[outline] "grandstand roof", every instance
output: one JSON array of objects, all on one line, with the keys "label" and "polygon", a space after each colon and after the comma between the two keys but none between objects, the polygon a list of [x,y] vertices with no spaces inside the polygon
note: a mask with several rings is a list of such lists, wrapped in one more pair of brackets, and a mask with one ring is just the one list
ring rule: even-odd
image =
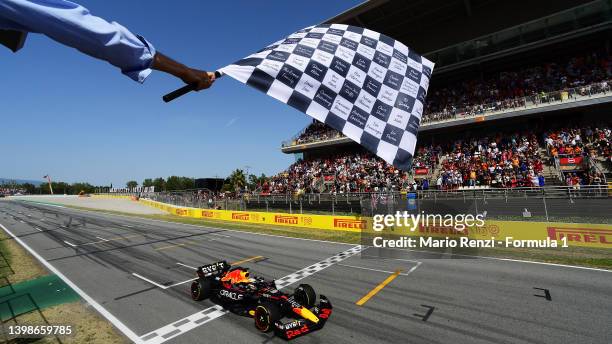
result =
[{"label": "grandstand roof", "polygon": [[527,1],[483,0],[408,0],[404,1],[372,0],[363,3],[327,20],[326,23],[343,23],[365,27],[385,34],[406,43],[420,53],[426,53],[440,49],[481,36],[511,27],[593,1],[577,0],[549,0]]}]

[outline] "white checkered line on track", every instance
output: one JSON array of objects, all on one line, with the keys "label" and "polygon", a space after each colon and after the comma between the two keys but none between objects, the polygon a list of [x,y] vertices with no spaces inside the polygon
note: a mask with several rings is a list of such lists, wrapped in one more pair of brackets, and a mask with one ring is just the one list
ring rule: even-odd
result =
[{"label": "white checkered line on track", "polygon": [[[185,333],[195,328],[222,316],[228,312],[218,305],[215,305],[165,326],[145,334],[140,337],[141,341],[147,344],[159,344]],[[276,284],[279,289],[286,287],[327,268],[363,251],[367,247],[359,245],[340,253],[277,280]]]}]

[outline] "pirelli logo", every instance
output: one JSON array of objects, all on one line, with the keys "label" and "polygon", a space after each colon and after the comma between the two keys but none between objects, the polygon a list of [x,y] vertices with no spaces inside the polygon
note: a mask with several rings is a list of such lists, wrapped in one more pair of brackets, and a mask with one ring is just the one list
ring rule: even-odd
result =
[{"label": "pirelli logo", "polygon": [[236,220],[240,220],[247,221],[250,219],[250,214],[248,213],[232,213],[232,219]]},{"label": "pirelli logo", "polygon": [[367,224],[367,221],[363,220],[359,220],[341,219],[335,218],[334,221],[334,226],[335,228],[356,229],[365,229]]},{"label": "pirelli logo", "polygon": [[204,217],[209,218],[213,218],[214,216],[214,212],[205,210],[202,210],[201,212],[201,216]]},{"label": "pirelli logo", "polygon": [[288,224],[298,224],[299,220],[298,216],[289,216],[275,215],[274,220],[275,223]]},{"label": "pirelli logo", "polygon": [[597,243],[612,245],[612,230],[602,229],[578,228],[550,227],[548,227],[548,235],[551,240],[560,240],[565,237],[568,242]]}]

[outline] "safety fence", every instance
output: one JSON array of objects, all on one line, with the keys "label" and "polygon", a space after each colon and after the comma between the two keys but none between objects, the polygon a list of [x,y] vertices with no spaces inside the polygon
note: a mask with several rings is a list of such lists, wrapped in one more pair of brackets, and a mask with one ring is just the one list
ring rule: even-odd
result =
[{"label": "safety fence", "polygon": [[[504,221],[487,219],[483,226],[468,226],[461,230],[441,224],[435,225],[418,225],[416,231],[410,234],[416,236],[448,237],[455,238],[463,237],[489,239],[493,237],[501,238],[510,237],[520,240],[564,240],[571,246],[602,248],[612,248],[612,226],[602,224],[582,223],[576,224],[557,222],[544,222],[534,221],[528,222]],[[246,224],[267,225],[286,227],[297,227],[307,229],[330,230],[338,232],[360,232],[363,238],[376,233],[373,229],[373,224],[376,218],[368,216],[350,216],[303,214],[293,214],[278,212],[264,212],[203,209],[166,204],[149,199],[141,198],[139,202],[165,211],[173,215],[190,218],[212,220]],[[383,209],[378,209],[375,214]]]},{"label": "safety fence", "polygon": [[[531,221],[535,220],[548,221],[611,223],[610,214],[612,214],[612,190],[606,185],[594,185],[592,186],[525,188],[513,188],[505,189],[472,187],[448,190],[417,190],[410,192],[356,193],[334,194],[330,193],[256,194],[252,193],[234,194],[217,194],[195,190],[142,194],[140,195],[154,201],[184,207],[221,210],[272,212],[282,212],[292,214],[305,214],[356,215],[371,216],[377,209],[398,210],[407,210],[409,198],[415,201],[417,211],[439,212],[485,213],[489,218]],[[122,195],[112,194],[116,197]]]}]

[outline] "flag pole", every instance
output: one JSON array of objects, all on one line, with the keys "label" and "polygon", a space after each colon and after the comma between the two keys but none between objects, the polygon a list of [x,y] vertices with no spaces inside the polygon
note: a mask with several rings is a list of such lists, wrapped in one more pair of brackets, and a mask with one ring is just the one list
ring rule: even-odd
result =
[{"label": "flag pole", "polygon": [[48,182],[51,195],[53,195],[52,182],[50,176],[48,174],[43,177],[43,178],[47,178],[47,180]]}]

